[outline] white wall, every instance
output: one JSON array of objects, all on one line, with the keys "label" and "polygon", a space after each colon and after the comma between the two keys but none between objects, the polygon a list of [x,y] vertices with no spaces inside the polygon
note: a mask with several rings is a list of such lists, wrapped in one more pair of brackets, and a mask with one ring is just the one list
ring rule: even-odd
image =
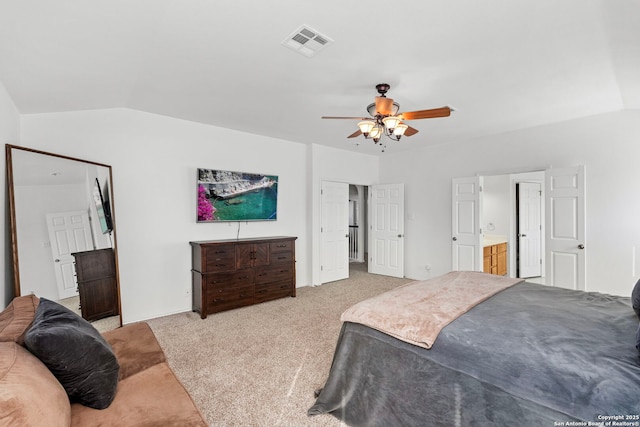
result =
[{"label": "white wall", "polygon": [[[20,118],[17,110],[11,98],[7,92],[1,81],[0,83],[0,141],[4,144],[18,144],[20,140]],[[0,229],[0,233],[4,244],[0,246],[0,256],[3,263],[4,281],[5,285],[2,292],[0,292],[0,308],[6,307],[13,297],[12,266],[10,233],[6,216],[7,208],[0,209],[0,220],[3,225]],[[3,195],[2,200],[6,200],[6,173],[0,173],[0,194]],[[4,172],[5,169],[5,156],[1,155],[0,166]]]},{"label": "white wall", "polygon": [[[309,285],[310,279],[307,198],[309,198],[308,146],[126,109],[109,109],[92,111],[27,115],[22,116],[22,145],[47,151],[109,164],[113,167],[114,199],[123,317],[125,323],[191,310],[191,255],[189,241],[227,238],[284,235],[299,236],[296,245],[298,286]],[[270,222],[228,223],[195,223],[196,171],[198,167],[227,169],[279,175],[278,221]]]},{"label": "white wall", "polygon": [[640,203],[637,187],[640,181],[640,110],[627,110],[546,126],[453,144],[432,147],[417,151],[395,154],[388,151],[382,158],[380,166],[380,180],[387,182],[405,182],[407,219],[406,224],[406,273],[408,277],[420,279],[430,276],[424,269],[425,263],[432,266],[431,276],[447,273],[451,266],[451,178],[458,177],[538,170],[553,166],[559,167],[583,164],[586,168],[587,289],[628,296],[640,273]]}]

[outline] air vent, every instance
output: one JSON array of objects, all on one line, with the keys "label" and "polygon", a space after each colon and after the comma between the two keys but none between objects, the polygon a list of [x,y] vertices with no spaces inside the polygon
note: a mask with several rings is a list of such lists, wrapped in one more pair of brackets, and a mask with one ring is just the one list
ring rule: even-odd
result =
[{"label": "air vent", "polygon": [[307,26],[303,25],[287,37],[282,43],[285,46],[298,52],[307,57],[312,57],[318,53],[322,49],[334,41],[332,39]]}]

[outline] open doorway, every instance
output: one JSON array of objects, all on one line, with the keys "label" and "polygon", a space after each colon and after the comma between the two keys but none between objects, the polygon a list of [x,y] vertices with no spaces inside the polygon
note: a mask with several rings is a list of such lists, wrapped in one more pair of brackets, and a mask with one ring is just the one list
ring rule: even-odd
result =
[{"label": "open doorway", "polygon": [[530,281],[544,283],[544,255],[545,251],[544,224],[544,202],[543,191],[545,187],[545,175],[543,171],[484,176],[483,181],[482,228],[485,247],[495,244],[506,243],[508,248],[507,259],[507,276],[512,277],[525,278]]},{"label": "open doorway", "polygon": [[[516,219],[515,196],[517,182],[539,182],[544,184],[540,206],[540,232],[540,251],[541,276],[526,279],[532,281],[539,281],[547,285],[579,290],[586,290],[586,262],[585,191],[585,165],[551,168],[538,172],[512,174],[453,178],[452,186],[452,270],[486,271],[487,264],[490,268],[495,254],[499,274],[515,277],[519,274],[517,260],[525,258],[522,253],[517,253],[518,228]],[[494,209],[493,215],[482,208],[494,199],[502,202],[504,207]],[[507,191],[492,191],[491,180],[498,180],[507,186]],[[508,270],[500,269],[500,259],[508,258]],[[507,222],[509,226],[508,234],[504,235]],[[518,247],[523,248],[524,244],[520,242]],[[504,214],[510,219],[505,221]]]},{"label": "open doorway", "polygon": [[367,231],[368,207],[367,203],[368,199],[368,186],[349,184],[349,267],[367,270],[367,246],[368,248]]}]

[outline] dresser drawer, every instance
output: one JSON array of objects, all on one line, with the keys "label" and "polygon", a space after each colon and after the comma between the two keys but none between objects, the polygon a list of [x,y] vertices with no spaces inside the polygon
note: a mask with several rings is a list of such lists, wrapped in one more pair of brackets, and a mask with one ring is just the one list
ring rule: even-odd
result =
[{"label": "dresser drawer", "polygon": [[254,287],[250,285],[249,286],[227,289],[208,290],[206,299],[207,311],[208,313],[212,313],[253,304],[254,300]]},{"label": "dresser drawer", "polygon": [[294,247],[295,241],[291,240],[290,240],[285,241],[273,242],[270,244],[270,249],[271,253],[282,252],[283,252],[287,251],[292,252]]},{"label": "dresser drawer", "polygon": [[235,245],[230,244],[226,245],[217,245],[212,247],[208,247],[205,249],[204,272],[230,271],[236,269],[236,252]]},{"label": "dresser drawer", "polygon": [[255,277],[255,281],[256,285],[259,284],[292,280],[294,273],[294,268],[295,268],[293,263],[285,264],[284,263],[280,265],[276,264],[274,265],[261,267],[256,269]]},{"label": "dresser drawer", "polygon": [[252,269],[246,269],[233,272],[208,274],[204,276],[204,281],[207,291],[236,288],[253,284],[254,273]]},{"label": "dresser drawer", "polygon": [[290,252],[284,252],[272,253],[271,256],[271,263],[275,264],[280,263],[291,263],[293,260],[293,253],[289,251]]},{"label": "dresser drawer", "polygon": [[262,284],[256,285],[255,290],[255,299],[256,303],[258,303],[281,298],[293,295],[292,288],[293,290],[293,284],[292,280],[287,282],[282,282],[266,284]]}]

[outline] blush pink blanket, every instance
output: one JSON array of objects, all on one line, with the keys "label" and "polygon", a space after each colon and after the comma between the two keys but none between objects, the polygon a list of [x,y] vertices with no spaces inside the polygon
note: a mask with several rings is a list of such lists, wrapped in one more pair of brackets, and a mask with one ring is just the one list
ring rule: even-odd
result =
[{"label": "blush pink blanket", "polygon": [[429,280],[412,282],[356,304],[345,311],[340,318],[344,322],[360,323],[412,344],[429,349],[433,345],[441,329],[473,307],[497,293],[524,280],[508,278],[479,272],[455,271]]}]

